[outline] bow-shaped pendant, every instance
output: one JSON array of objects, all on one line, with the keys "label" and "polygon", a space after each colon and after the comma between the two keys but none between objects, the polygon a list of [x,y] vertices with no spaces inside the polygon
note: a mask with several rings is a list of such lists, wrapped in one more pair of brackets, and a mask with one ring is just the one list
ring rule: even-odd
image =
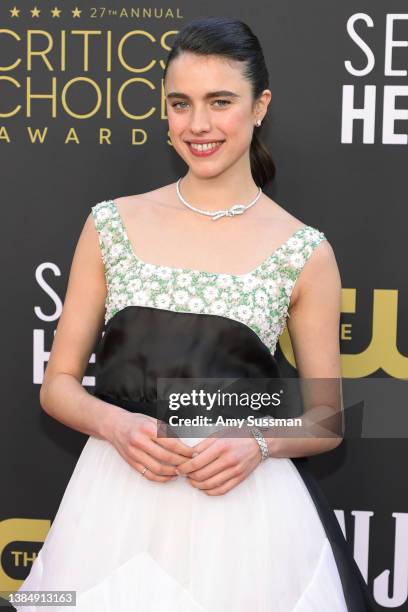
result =
[{"label": "bow-shaped pendant", "polygon": [[229,209],[225,210],[218,211],[211,219],[216,220],[224,216],[231,216],[231,217],[235,215],[241,214],[245,211],[246,207],[244,205],[240,204],[236,204]]}]

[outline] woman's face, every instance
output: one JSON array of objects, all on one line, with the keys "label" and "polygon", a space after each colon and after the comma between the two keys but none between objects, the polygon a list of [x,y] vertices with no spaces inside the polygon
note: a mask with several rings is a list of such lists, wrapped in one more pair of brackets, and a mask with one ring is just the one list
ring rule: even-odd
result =
[{"label": "woman's face", "polygon": [[[239,62],[231,62],[217,56],[202,56],[185,52],[169,63],[165,81],[166,104],[170,139],[174,148],[184,160],[194,174],[201,177],[211,177],[217,175],[246,158],[245,162],[249,164],[249,150],[256,118],[263,119],[271,95],[269,90],[265,90],[257,104],[253,104],[250,82],[242,76],[243,63]],[[197,143],[209,143],[202,147]]]}]

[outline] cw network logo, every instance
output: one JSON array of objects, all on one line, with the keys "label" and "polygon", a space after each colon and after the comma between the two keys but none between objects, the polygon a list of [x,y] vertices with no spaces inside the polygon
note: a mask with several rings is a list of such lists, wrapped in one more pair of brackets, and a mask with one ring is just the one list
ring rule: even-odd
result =
[{"label": "cw network logo", "polygon": [[[372,310],[361,313],[363,317],[371,326],[371,337],[367,345],[358,353],[350,352],[341,354],[342,377],[353,379],[367,377],[381,369],[391,377],[397,379],[408,379],[408,356],[404,355],[399,351],[397,342],[398,320],[398,289],[373,289]],[[342,288],[342,299],[341,312],[345,314],[357,315],[357,288]],[[278,342],[287,361],[295,368],[296,364],[288,331],[286,327]],[[341,325],[340,334],[343,342],[352,340],[354,331],[353,323],[346,323]],[[355,335],[361,335],[361,330],[357,327],[355,331]]]}]

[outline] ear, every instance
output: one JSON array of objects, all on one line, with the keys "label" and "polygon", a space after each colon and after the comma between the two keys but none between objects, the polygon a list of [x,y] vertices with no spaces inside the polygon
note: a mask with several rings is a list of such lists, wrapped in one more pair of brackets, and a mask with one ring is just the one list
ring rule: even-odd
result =
[{"label": "ear", "polygon": [[268,106],[270,102],[272,97],[272,93],[270,89],[265,89],[256,100],[254,109],[254,113],[256,117],[262,120],[266,114]]}]

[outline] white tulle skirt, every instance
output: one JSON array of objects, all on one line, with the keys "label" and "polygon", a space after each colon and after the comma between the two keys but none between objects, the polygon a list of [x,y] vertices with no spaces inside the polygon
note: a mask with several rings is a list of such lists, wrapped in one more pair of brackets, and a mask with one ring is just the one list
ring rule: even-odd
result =
[{"label": "white tulle skirt", "polygon": [[[224,495],[210,496],[191,486],[184,477],[163,483],[148,480],[129,465],[109,442],[91,436],[83,448],[46,539],[28,575],[19,590],[72,590],[77,592],[77,606],[17,607],[20,611],[79,612],[226,612],[347,612],[340,578],[331,547],[309,492],[292,461],[286,458],[271,458],[259,464],[247,478]],[[191,446],[198,443],[198,438],[180,438]]]}]

